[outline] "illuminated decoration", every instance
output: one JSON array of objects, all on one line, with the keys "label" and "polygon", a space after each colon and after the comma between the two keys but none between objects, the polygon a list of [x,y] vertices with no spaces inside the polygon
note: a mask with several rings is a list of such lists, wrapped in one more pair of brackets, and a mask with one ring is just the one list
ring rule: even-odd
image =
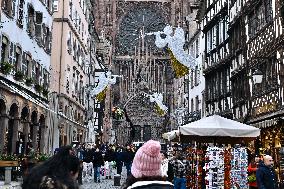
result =
[{"label": "illuminated decoration", "polygon": [[168,109],[163,103],[163,98],[162,94],[158,93],[153,93],[155,94],[149,95],[150,99],[150,103],[151,102],[157,103],[155,105],[155,109],[158,114],[161,115],[165,115],[165,113],[166,113]]},{"label": "illuminated decoration", "polygon": [[102,102],[105,98],[106,96],[107,86],[103,91],[96,95],[96,99],[100,102]]},{"label": "illuminated decoration", "polygon": [[116,75],[112,75],[109,71],[105,73],[100,73],[99,78],[98,77],[99,82],[97,86],[90,92],[90,96],[92,97],[96,96],[96,98],[100,101],[102,101],[105,97],[106,95],[106,91],[107,87],[111,85],[116,83],[116,78],[122,76]]},{"label": "illuminated decoration", "polygon": [[179,78],[188,74],[189,74],[189,68],[179,62],[175,57],[170,49],[168,49],[170,56],[172,66],[175,72],[176,79],[177,78]]},{"label": "illuminated decoration", "polygon": [[[163,48],[167,45],[176,59],[177,61],[175,62],[178,62],[182,64],[188,68],[190,68],[194,69],[196,64],[196,62],[194,58],[186,52],[185,52],[183,48],[185,43],[185,36],[184,31],[181,27],[176,28],[174,33],[173,35],[173,30],[172,26],[168,25],[164,28],[163,32],[159,32],[149,33],[145,35],[153,35],[153,33],[156,37],[155,43],[158,48]],[[161,35],[162,34],[166,36],[163,39]]]}]

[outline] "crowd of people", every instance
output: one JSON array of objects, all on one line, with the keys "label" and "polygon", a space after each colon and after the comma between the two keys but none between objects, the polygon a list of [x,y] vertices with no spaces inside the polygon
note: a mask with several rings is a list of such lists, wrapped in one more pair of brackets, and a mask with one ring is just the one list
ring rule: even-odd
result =
[{"label": "crowd of people", "polygon": [[[111,179],[114,174],[121,174],[123,164],[126,168],[127,172],[127,178],[121,189],[186,189],[186,177],[188,174],[190,163],[181,151],[170,155],[166,152],[161,151],[161,144],[157,141],[149,140],[139,148],[131,145],[125,147],[109,145],[95,146],[85,145],[67,146],[57,150],[53,156],[43,163],[34,167],[24,178],[23,185],[23,189],[78,189],[83,177],[85,178],[89,175],[95,175],[90,181],[95,183],[101,181],[101,174],[106,179]],[[255,177],[255,182],[249,182],[249,187],[253,189],[255,188],[264,189],[278,189],[277,177],[273,167],[273,160],[271,156],[267,155],[261,157],[255,156],[254,160],[249,164],[248,170],[250,178]]]}]

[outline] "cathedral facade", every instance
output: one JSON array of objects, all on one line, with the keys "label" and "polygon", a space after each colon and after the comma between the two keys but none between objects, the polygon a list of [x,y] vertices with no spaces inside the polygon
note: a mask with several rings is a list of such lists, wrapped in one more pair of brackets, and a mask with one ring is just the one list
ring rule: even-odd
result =
[{"label": "cathedral facade", "polygon": [[[116,120],[109,116],[109,121],[105,120],[108,124],[104,124],[104,134],[108,135],[114,132],[115,136],[112,142],[123,144],[135,141],[145,141],[151,139],[161,140],[161,134],[173,127],[174,121],[172,116],[174,111],[180,105],[185,104],[181,98],[179,101],[179,95],[183,87],[181,85],[177,91],[175,86],[183,81],[183,79],[176,79],[171,64],[171,60],[166,48],[162,49],[157,48],[155,44],[155,37],[154,32],[163,31],[164,27],[169,24],[174,27],[183,27],[187,36],[186,17],[190,10],[190,1],[186,0],[156,0],[150,1],[140,0],[107,0],[94,0],[93,2],[96,9],[96,19],[95,24],[99,34],[111,42],[112,48],[109,60],[108,70],[111,70],[113,74],[122,75],[112,87],[107,95],[111,101],[106,102],[106,110],[105,115],[111,115],[111,108],[118,107],[125,111],[125,117],[121,120]],[[166,115],[161,115],[155,109],[155,104],[150,102],[149,96],[154,93],[159,93],[163,95],[163,102],[168,108]]]}]

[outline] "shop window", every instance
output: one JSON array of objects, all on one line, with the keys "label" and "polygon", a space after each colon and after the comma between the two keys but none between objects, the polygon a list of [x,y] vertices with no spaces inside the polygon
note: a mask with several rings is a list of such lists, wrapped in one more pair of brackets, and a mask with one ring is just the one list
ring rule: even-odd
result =
[{"label": "shop window", "polygon": [[17,23],[20,28],[23,28],[24,12],[24,6],[25,2],[24,0],[20,0],[19,2],[18,11],[18,16]]},{"label": "shop window", "polygon": [[28,11],[27,26],[27,31],[30,36],[34,36],[35,30],[35,25],[34,21],[35,13],[34,9],[30,4],[28,7]]},{"label": "shop window", "polygon": [[1,53],[1,62],[3,62],[7,61],[8,57],[9,49],[8,50],[9,46],[9,41],[7,37],[3,36],[2,38]]}]

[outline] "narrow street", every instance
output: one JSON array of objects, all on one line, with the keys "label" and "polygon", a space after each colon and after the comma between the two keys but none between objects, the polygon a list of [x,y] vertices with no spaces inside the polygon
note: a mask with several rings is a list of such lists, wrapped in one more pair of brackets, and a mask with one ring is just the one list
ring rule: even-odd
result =
[{"label": "narrow street", "polygon": [[[120,186],[114,186],[114,180],[112,175],[112,179],[105,179],[105,177],[101,177],[101,182],[99,183],[95,183],[93,179],[89,182],[83,182],[83,185],[79,188],[82,189],[119,189],[122,187]],[[121,185],[125,182],[126,178],[126,170],[124,167],[122,174],[121,183],[120,181]],[[116,172],[116,170],[113,171]]]}]

